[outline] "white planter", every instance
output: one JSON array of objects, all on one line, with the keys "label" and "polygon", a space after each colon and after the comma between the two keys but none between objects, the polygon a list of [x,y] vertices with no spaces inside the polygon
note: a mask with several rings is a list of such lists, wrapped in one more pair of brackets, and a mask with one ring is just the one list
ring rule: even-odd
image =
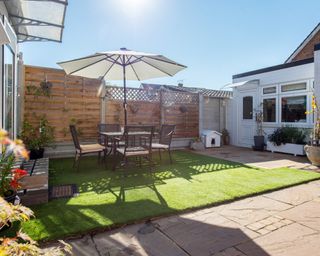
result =
[{"label": "white planter", "polygon": [[273,152],[278,152],[292,154],[296,156],[297,155],[305,155],[304,146],[305,145],[294,144],[290,143],[282,144],[279,146],[274,145],[272,142],[267,141],[267,150]]}]

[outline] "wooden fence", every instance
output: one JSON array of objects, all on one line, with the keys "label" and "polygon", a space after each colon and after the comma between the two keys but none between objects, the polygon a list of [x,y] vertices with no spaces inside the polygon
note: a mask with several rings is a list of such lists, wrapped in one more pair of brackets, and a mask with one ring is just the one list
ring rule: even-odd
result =
[{"label": "wooden fence", "polygon": [[[99,80],[67,75],[61,70],[48,68],[25,66],[25,78],[24,109],[23,113],[24,119],[33,124],[38,124],[40,116],[45,115],[48,120],[50,125],[54,127],[55,138],[56,142],[70,142],[71,138],[68,126],[72,123],[76,124],[82,138],[85,139],[97,138],[97,125],[100,121],[101,115],[101,108],[105,106],[105,121],[108,123],[119,123],[123,125],[124,121],[123,104],[123,88],[119,87],[109,87],[106,93],[105,104],[101,106],[101,100],[96,95],[100,84]],[[179,92],[171,92],[159,90],[146,90],[135,88],[127,88],[128,110],[128,124],[151,124],[159,128],[161,124],[176,124],[176,130],[175,137],[194,137],[198,136],[199,119],[199,94]]]}]

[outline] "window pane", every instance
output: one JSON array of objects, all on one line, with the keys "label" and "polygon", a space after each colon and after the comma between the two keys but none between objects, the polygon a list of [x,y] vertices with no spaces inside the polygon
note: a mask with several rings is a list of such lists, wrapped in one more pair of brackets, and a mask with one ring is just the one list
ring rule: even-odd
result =
[{"label": "window pane", "polygon": [[293,97],[283,97],[281,102],[282,108],[281,121],[284,122],[306,122],[306,105],[307,97],[305,96],[297,96]]},{"label": "window pane", "polygon": [[251,96],[247,96],[243,98],[243,119],[252,119],[253,117],[253,97]]},{"label": "window pane", "polygon": [[4,93],[5,91],[4,100],[5,119],[4,128],[7,130],[11,137],[13,136],[13,117],[14,117],[13,113],[14,101],[13,80],[13,60],[14,56],[10,49],[6,46],[4,48]]},{"label": "window pane", "polygon": [[263,88],[263,94],[267,94],[276,93],[276,87],[266,87],[268,88]]},{"label": "window pane", "polygon": [[297,83],[295,84],[290,84],[281,86],[281,91],[284,92],[292,91],[301,90],[306,90],[306,83]]},{"label": "window pane", "polygon": [[274,98],[270,99],[264,99],[263,102],[263,121],[266,122],[276,122],[276,99]]}]

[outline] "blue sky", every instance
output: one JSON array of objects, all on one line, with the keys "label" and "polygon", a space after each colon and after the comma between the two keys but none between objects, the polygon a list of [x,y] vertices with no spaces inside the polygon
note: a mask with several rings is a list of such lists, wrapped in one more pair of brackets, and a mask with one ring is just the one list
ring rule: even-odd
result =
[{"label": "blue sky", "polygon": [[[101,51],[115,50],[124,47],[134,50],[162,54],[171,59],[189,67],[173,77],[147,80],[151,83],[176,84],[182,79],[185,86],[204,87],[218,89],[230,82],[234,74],[283,63],[285,60],[320,21],[320,0],[301,1],[297,0],[153,0],[69,0],[62,43],[27,43],[21,44],[20,49],[24,54],[25,64],[50,67],[58,67],[56,63],[60,61],[81,57]],[[140,82],[131,82],[130,86],[138,86]]]}]

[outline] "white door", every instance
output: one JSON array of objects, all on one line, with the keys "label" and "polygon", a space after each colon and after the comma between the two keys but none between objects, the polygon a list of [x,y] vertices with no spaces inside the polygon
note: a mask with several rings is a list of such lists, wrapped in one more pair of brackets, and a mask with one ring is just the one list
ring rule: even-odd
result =
[{"label": "white door", "polygon": [[238,132],[238,145],[240,146],[247,147],[251,147],[254,143],[253,136],[254,138],[256,126],[255,120],[254,109],[256,105],[256,96],[255,91],[250,92],[246,91],[244,92],[239,92],[239,95],[237,104],[238,108],[237,107],[238,113],[238,128],[237,126]]}]

